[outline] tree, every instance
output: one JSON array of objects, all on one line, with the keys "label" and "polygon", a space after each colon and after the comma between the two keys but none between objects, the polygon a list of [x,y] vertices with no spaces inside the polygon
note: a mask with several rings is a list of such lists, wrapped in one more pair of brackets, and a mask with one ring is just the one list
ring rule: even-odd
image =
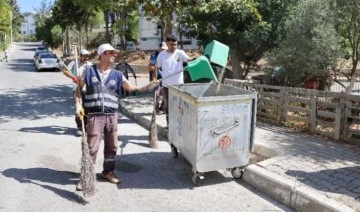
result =
[{"label": "tree", "polygon": [[[39,8],[36,9],[35,22],[36,20],[36,32],[35,37],[36,35],[37,40],[46,40],[48,34],[46,33],[50,33],[50,31],[52,27],[50,29],[46,29],[45,24],[46,20],[51,17],[51,12],[52,6],[51,2],[47,2],[47,0],[42,0],[41,4],[40,4]],[[49,21],[48,24],[50,23]]]},{"label": "tree", "polygon": [[[52,16],[56,23],[60,25],[63,31],[67,31],[70,27],[74,26],[77,32],[77,42],[79,47],[83,46],[82,37],[80,36],[83,28],[87,36],[89,22],[91,16],[95,16],[95,12],[88,7],[83,7],[78,3],[71,0],[58,0],[55,4],[53,8],[53,16]],[[69,39],[66,39],[67,43],[67,50],[69,50]],[[88,35],[87,37],[87,44],[88,42]]]},{"label": "tree", "polygon": [[11,8],[12,15],[11,17],[12,25],[11,23],[12,28],[13,36],[16,36],[20,30],[21,23],[24,21],[24,16],[20,13],[20,9],[16,1],[14,0],[8,0],[9,5]]},{"label": "tree", "polygon": [[254,1],[250,0],[215,0],[211,1],[202,0],[198,1],[187,1],[189,6],[182,8],[182,12],[179,18],[182,27],[188,29],[184,34],[192,37],[196,35],[201,45],[205,45],[212,40],[217,40],[229,46],[230,48],[230,62],[235,78],[244,79],[249,71],[261,57],[264,51],[263,46],[268,39],[271,27],[268,23],[263,21],[260,13],[257,8],[258,4]]},{"label": "tree", "polygon": [[337,31],[342,35],[343,39],[343,47],[350,53],[351,63],[352,61],[352,66],[349,78],[351,78],[350,84],[346,90],[347,93],[351,92],[352,88],[354,84],[355,77],[354,77],[358,63],[359,58],[360,42],[360,16],[359,12],[360,8],[360,2],[357,0],[333,0],[331,5],[334,12],[336,12],[337,18],[336,23]]},{"label": "tree", "polygon": [[325,0],[303,0],[298,3],[296,7],[291,13],[288,20],[285,25],[285,30],[286,34],[284,38],[279,41],[279,46],[265,55],[271,66],[280,66],[284,69],[279,74],[286,79],[283,85],[292,86],[300,86],[306,81],[315,77],[319,79],[323,90],[327,80],[329,68],[336,66],[337,60],[341,54],[340,36],[335,29],[333,13],[329,6],[329,2]]},{"label": "tree", "polygon": [[[0,36],[1,42],[7,42],[8,44],[8,40],[6,40],[6,36],[10,37],[10,31],[11,23],[10,25],[11,15],[11,8],[7,2],[6,0],[0,0]],[[4,49],[2,48],[5,48],[5,43],[3,44],[0,43],[0,51]]]}]

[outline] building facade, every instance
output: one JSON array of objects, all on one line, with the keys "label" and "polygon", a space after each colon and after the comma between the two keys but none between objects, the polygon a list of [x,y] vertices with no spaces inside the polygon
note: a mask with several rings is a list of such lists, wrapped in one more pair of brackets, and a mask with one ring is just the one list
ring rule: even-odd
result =
[{"label": "building facade", "polygon": [[36,31],[35,16],[34,14],[24,14],[24,21],[21,25],[20,30],[22,35],[24,36],[28,36],[35,35]]},{"label": "building facade", "polygon": [[[159,48],[159,44],[161,43],[161,29],[158,25],[158,19],[156,18],[150,18],[144,15],[146,14],[142,11],[142,7],[140,4],[139,9],[139,40],[140,50],[155,50]],[[183,44],[183,48],[186,49],[198,49],[197,40],[190,38],[184,37],[184,35],[181,39]],[[173,30],[173,35],[177,36],[179,42],[179,39],[180,41],[179,34],[175,31],[177,30]],[[176,21],[176,15],[174,15],[174,24]]]}]

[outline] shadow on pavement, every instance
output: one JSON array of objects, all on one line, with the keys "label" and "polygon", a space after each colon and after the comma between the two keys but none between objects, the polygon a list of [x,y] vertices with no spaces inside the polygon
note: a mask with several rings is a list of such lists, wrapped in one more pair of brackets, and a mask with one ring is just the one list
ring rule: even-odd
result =
[{"label": "shadow on pavement", "polygon": [[37,133],[44,133],[56,135],[74,135],[75,131],[76,128],[71,128],[59,126],[52,125],[54,126],[33,127],[25,127],[18,130],[22,132]]},{"label": "shadow on pavement", "polygon": [[40,186],[45,189],[47,189],[51,191],[65,199],[70,201],[74,201],[80,204],[84,204],[89,203],[76,193],[54,187],[36,182],[34,181],[39,181],[43,183],[46,183],[62,185],[74,185],[77,183],[79,174],[77,173],[66,171],[61,171],[45,168],[31,168],[25,169],[11,168],[1,172],[5,177],[12,178],[16,180],[21,183],[29,183]]},{"label": "shadow on pavement", "polygon": [[20,91],[8,92],[0,95],[0,104],[2,107],[0,111],[0,123],[6,122],[6,119],[16,118],[17,119],[28,119],[33,120],[43,118],[49,116],[73,116],[74,111],[70,109],[73,105],[73,100],[71,94],[71,88],[63,85],[55,85],[57,86],[43,87],[37,87],[26,89]]},{"label": "shadow on pavement", "polygon": [[[192,189],[197,186],[192,183],[192,165],[180,154],[178,158],[173,158],[171,152],[162,152],[152,151],[154,152],[117,155],[116,160],[116,170],[121,173],[118,174],[122,181],[122,183],[117,187],[120,189],[162,189],[168,190],[179,189]],[[210,186],[216,184],[226,183],[235,180],[231,177],[226,177],[218,171],[212,171],[204,173],[204,179],[201,184],[201,186]]]},{"label": "shadow on pavement", "polygon": [[11,59],[11,61],[7,64],[12,71],[17,72],[36,72],[33,60],[31,59]]}]

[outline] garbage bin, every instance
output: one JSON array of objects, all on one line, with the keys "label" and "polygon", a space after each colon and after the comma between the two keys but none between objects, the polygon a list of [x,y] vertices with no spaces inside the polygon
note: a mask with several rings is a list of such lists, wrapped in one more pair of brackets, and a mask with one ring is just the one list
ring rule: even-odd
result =
[{"label": "garbage bin", "polygon": [[249,161],[249,155],[253,147],[255,125],[256,123],[256,109],[257,93],[254,91],[249,91],[221,84],[217,87],[218,83],[197,83],[173,86],[168,86],[169,90],[169,131],[168,135],[172,153],[174,158],[178,156],[178,150],[187,159],[192,166],[193,174],[192,179],[194,184],[199,185],[204,177],[205,172],[225,169],[231,169],[231,173],[234,178],[239,178],[243,175],[243,170]]}]

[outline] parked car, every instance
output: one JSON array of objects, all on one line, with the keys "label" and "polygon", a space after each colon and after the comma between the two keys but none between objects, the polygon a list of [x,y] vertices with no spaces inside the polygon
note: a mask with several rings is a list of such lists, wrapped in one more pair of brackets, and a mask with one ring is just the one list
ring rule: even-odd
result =
[{"label": "parked car", "polygon": [[38,46],[35,51],[35,53],[39,51],[41,51],[48,50],[43,46]]},{"label": "parked car", "polygon": [[58,71],[60,71],[60,62],[56,55],[51,53],[41,53],[35,61],[35,67],[38,72],[42,70],[46,69],[50,70],[51,69]]},{"label": "parked car", "polygon": [[39,54],[44,53],[48,53],[48,51],[46,50],[38,50],[34,53],[34,59],[33,57],[34,63],[35,64],[36,59],[38,58]]}]

